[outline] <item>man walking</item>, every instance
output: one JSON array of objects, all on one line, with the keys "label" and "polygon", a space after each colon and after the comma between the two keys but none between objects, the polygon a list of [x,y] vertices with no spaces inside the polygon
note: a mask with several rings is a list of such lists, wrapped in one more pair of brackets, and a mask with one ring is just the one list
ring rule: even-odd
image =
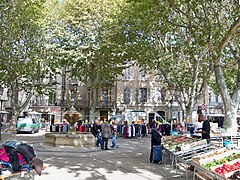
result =
[{"label": "man walking", "polygon": [[108,145],[108,139],[112,138],[111,137],[110,128],[110,126],[107,120],[105,120],[103,124],[101,126],[101,130],[102,140],[103,142],[101,146],[101,149],[109,150]]},{"label": "man walking", "polygon": [[102,137],[101,137],[99,129],[98,121],[99,120],[95,119],[93,124],[92,127],[92,133],[96,139],[96,145],[98,148],[100,144],[101,146],[102,148],[102,142],[103,144],[102,139]]}]

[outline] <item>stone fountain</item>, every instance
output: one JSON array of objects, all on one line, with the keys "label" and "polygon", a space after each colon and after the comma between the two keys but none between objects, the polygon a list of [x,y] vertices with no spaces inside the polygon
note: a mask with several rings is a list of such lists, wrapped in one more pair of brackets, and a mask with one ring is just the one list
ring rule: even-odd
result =
[{"label": "stone fountain", "polygon": [[67,119],[70,124],[70,131],[68,132],[56,132],[46,133],[45,136],[45,142],[46,144],[50,144],[54,146],[64,146],[83,147],[90,147],[90,146],[94,147],[95,145],[95,137],[90,133],[92,132],[76,132],[74,124],[78,121],[77,120],[81,118],[81,117],[80,113],[76,111],[76,109],[72,106],[66,113],[64,117],[65,118]]}]

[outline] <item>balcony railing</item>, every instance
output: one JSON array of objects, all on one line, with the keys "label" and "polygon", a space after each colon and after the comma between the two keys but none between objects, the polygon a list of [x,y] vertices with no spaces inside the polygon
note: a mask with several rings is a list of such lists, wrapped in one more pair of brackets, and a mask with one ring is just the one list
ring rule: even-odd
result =
[{"label": "balcony railing", "polygon": [[99,101],[97,105],[96,104],[96,108],[113,108],[114,106],[114,101]]},{"label": "balcony railing", "polygon": [[88,108],[89,106],[89,101],[82,100],[78,100],[75,102],[75,106],[79,108]]},{"label": "balcony railing", "polygon": [[223,106],[223,102],[209,102],[209,106]]},{"label": "balcony railing", "polygon": [[[114,101],[99,101],[96,106],[96,108],[113,108],[114,106]],[[85,100],[78,100],[76,101],[75,101],[74,105],[76,106],[74,107],[83,108],[88,108],[90,104],[90,102]],[[65,101],[63,105],[62,103],[62,107],[67,107],[69,106],[70,108],[71,102],[66,100]],[[38,103],[31,103],[31,106],[42,106],[46,104]],[[57,103],[56,105],[61,106],[61,103]],[[51,104],[54,105],[56,104]]]}]

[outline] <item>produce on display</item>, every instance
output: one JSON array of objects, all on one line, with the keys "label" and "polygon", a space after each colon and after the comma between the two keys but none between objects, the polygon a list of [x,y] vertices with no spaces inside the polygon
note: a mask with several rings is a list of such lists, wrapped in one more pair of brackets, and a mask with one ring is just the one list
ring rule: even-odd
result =
[{"label": "produce on display", "polygon": [[[227,179],[231,177],[233,180],[236,176],[237,178],[237,173],[234,172],[240,171],[240,151],[235,149],[229,150],[226,148],[221,148],[221,149],[210,152],[194,157],[193,158],[193,162],[196,164],[198,164],[212,172],[213,174],[217,174],[221,176],[224,179],[228,178]],[[232,174],[236,173],[235,174],[235,175]]]},{"label": "produce on display", "polygon": [[[195,145],[191,144],[198,141],[198,140],[194,138],[191,138],[183,136],[164,136],[162,143],[165,148],[166,148],[170,151],[181,151],[184,146],[188,146],[185,148],[189,148],[187,147],[189,146],[193,147]],[[195,146],[198,145],[199,145],[197,142]]]},{"label": "produce on display", "polygon": [[222,154],[230,151],[230,150],[224,147],[225,148],[221,148],[207,153],[202,154],[201,156],[197,156],[196,158],[199,157],[197,158],[203,159],[207,159],[217,155],[221,155]]},{"label": "produce on display", "polygon": [[228,156],[218,160],[215,159],[211,162],[204,164],[203,165],[205,168],[210,169],[212,167],[226,163],[240,158],[240,153],[232,153],[232,154]]},{"label": "produce on display", "polygon": [[219,167],[215,168],[213,171],[223,176],[225,176],[225,174],[238,170],[240,170],[240,161],[238,161],[232,164],[223,164]]}]

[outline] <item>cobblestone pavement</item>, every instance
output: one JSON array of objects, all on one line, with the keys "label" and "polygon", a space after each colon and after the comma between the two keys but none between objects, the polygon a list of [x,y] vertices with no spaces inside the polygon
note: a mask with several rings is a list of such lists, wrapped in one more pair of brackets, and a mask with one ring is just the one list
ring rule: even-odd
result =
[{"label": "cobblestone pavement", "polygon": [[[62,147],[55,147],[44,144],[44,131],[42,131],[33,135],[29,134],[2,134],[2,141],[11,140],[20,140],[25,141],[33,146],[36,152],[38,158],[42,159],[48,167],[44,170],[42,175],[34,177],[37,180],[67,180],[111,180],[109,179],[120,180],[126,179],[135,180],[173,180],[175,179],[182,180],[186,179],[185,171],[178,169],[172,170],[169,159],[165,165],[161,164],[153,164],[149,163],[150,141],[150,137],[139,139],[138,138],[132,139],[126,139],[118,138],[117,140],[119,147],[115,149],[107,150],[100,150],[100,148],[94,147],[84,148]],[[188,179],[192,179],[192,173],[188,172]]]}]

